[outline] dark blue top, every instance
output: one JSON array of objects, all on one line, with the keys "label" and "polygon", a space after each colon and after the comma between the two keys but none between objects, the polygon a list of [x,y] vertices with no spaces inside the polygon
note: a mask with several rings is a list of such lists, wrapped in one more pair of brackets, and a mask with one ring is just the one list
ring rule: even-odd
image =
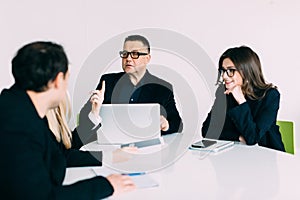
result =
[{"label": "dark blue top", "polygon": [[216,97],[212,108],[202,126],[202,133],[203,137],[225,140],[239,141],[239,136],[243,136],[245,139],[247,144],[250,145],[258,144],[262,146],[278,150],[285,151],[279,130],[279,126],[276,125],[278,109],[279,109],[280,95],[277,89],[273,88],[269,89],[261,100],[252,100],[246,97],[246,102],[239,105],[234,98],[232,94],[226,95],[224,93],[224,86],[220,86],[216,92]]}]

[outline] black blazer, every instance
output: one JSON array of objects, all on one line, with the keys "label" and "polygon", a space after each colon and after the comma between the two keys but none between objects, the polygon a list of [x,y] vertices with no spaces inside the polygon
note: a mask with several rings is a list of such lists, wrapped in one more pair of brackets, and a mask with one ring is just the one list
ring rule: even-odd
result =
[{"label": "black blazer", "polygon": [[[164,135],[177,132],[181,132],[183,127],[182,121],[178,111],[176,107],[172,86],[171,84],[157,77],[152,75],[147,71],[146,71],[145,75],[136,87],[134,87],[130,80],[128,76],[125,72],[106,74],[102,76],[100,80],[96,89],[101,89],[102,85],[102,81],[105,80],[106,89],[103,104],[120,103],[159,103],[161,106],[161,115],[165,116],[169,123],[169,131],[161,131],[161,134]],[[90,102],[87,102],[83,108],[80,113],[80,121],[88,121],[87,116],[91,109]]]},{"label": "black blazer", "polygon": [[86,180],[81,181],[67,186],[62,186],[67,165],[66,156],[50,130],[45,120],[40,118],[31,100],[25,91],[17,88],[17,86],[14,86],[7,90],[3,90],[0,96],[0,152],[2,164],[0,166],[0,185],[1,195],[9,199],[98,199],[107,197],[113,193],[113,188],[106,178],[100,176]]},{"label": "black blazer", "polygon": [[83,151],[79,150],[82,146],[83,144],[81,139],[77,133],[76,128],[72,133],[72,145],[70,149],[66,149],[63,143],[58,143],[58,144],[64,155],[66,159],[67,168],[68,167],[72,167],[91,166],[102,166],[102,152],[100,151]]},{"label": "black blazer", "polygon": [[259,100],[252,100],[247,98],[245,103],[238,105],[232,94],[226,95],[224,93],[224,86],[220,86],[217,90],[216,94],[216,98],[212,108],[202,126],[202,136],[204,137],[225,140],[239,141],[239,136],[243,136],[245,139],[247,144],[250,145],[258,144],[262,146],[278,150],[285,151],[279,130],[279,126],[276,125],[278,109],[279,109],[280,95],[277,89],[273,88],[269,89],[263,99]]}]

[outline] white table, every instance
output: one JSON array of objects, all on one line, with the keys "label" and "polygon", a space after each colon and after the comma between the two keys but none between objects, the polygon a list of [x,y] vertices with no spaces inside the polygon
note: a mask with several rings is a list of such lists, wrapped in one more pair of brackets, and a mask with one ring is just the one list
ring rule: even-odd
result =
[{"label": "white table", "polygon": [[[249,146],[237,144],[231,148],[215,154],[205,154],[202,152],[191,150],[186,150],[182,156],[171,164],[158,170],[151,171],[150,176],[159,183],[159,187],[140,189],[120,195],[115,199],[190,199],[226,199],[230,200],[239,199],[260,199],[264,200],[269,199],[300,199],[300,157],[277,151],[257,146]],[[95,176],[95,174],[88,166],[83,168],[73,168],[67,169],[65,183],[71,183],[78,180]],[[86,146],[93,150],[103,148],[98,146],[95,142]],[[125,162],[132,162],[130,159]],[[140,163],[141,166],[146,163]]]}]

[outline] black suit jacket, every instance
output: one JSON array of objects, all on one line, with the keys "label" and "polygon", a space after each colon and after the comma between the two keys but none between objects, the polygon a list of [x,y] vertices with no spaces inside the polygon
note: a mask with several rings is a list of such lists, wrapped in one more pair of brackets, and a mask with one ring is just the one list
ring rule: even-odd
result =
[{"label": "black suit jacket", "polygon": [[[177,132],[181,132],[183,127],[182,121],[178,111],[176,107],[175,99],[174,98],[173,89],[171,84],[157,77],[152,75],[147,71],[144,76],[137,86],[133,86],[130,80],[128,75],[124,72],[107,74],[103,75],[100,80],[96,89],[100,90],[102,86],[102,81],[105,80],[106,89],[103,104],[122,103],[159,103],[161,107],[160,111],[161,115],[165,116],[169,123],[169,130],[165,131],[161,131],[161,134],[164,135]],[[83,108],[80,113],[80,121],[88,121],[87,116],[91,109],[90,102],[87,102]]]},{"label": "black suit jacket", "polygon": [[248,100],[244,103],[239,105],[231,94],[227,95],[224,94],[224,86],[222,85],[217,89],[215,101],[211,111],[204,122],[202,128],[202,135],[209,138],[225,140],[239,141],[239,136],[243,136],[245,139],[247,144],[250,145],[258,144],[262,146],[278,150],[285,151],[279,130],[279,128],[276,124],[278,110],[279,108],[280,94],[277,89],[273,88],[269,89],[263,99],[259,100],[253,100],[246,98]]},{"label": "black suit jacket", "polygon": [[85,180],[66,186],[62,186],[65,174],[67,163],[65,154],[61,147],[57,142],[54,136],[48,127],[47,121],[40,118],[31,100],[25,91],[14,86],[8,90],[3,90],[0,96],[0,152],[1,157],[0,174],[0,184],[1,196],[11,199],[35,199],[39,200],[44,199],[98,199],[106,197],[113,193],[113,188],[106,178],[102,177],[96,177],[91,179]]}]

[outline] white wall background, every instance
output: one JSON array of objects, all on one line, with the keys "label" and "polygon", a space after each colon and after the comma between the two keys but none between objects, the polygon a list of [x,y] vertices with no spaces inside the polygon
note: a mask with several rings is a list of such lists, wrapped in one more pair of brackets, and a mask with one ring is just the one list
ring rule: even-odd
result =
[{"label": "white wall background", "polygon": [[[219,1],[213,0],[188,0],[184,1],[174,0],[160,0],[142,1],[138,0],[122,1],[112,0],[108,1],[92,0],[54,0],[50,1],[32,0],[22,1],[12,0],[6,1],[0,0],[0,25],[1,29],[0,38],[0,72],[1,76],[0,83],[0,90],[9,86],[13,83],[10,62],[17,50],[26,43],[38,40],[51,40],[64,45],[72,65],[71,71],[70,90],[72,94],[75,81],[81,66],[92,51],[104,42],[121,33],[137,29],[151,27],[167,29],[183,34],[198,43],[207,53],[216,66],[220,54],[226,49],[233,46],[248,45],[258,53],[262,61],[265,78],[278,86],[281,93],[281,105],[278,118],[295,121],[296,137],[296,145],[300,147],[300,137],[296,134],[300,126],[300,103],[298,82],[300,71],[299,55],[300,37],[300,1],[294,0],[250,0],[246,1],[234,0]],[[201,117],[207,114],[201,112]]]}]

